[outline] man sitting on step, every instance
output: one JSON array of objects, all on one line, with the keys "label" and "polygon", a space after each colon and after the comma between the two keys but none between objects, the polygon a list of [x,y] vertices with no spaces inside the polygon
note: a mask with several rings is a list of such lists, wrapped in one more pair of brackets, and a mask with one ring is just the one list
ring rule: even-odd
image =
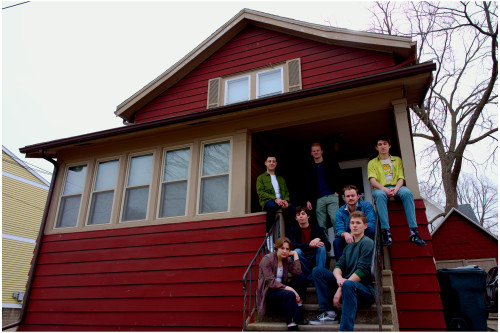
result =
[{"label": "man sitting on step", "polygon": [[374,303],[375,299],[374,289],[372,285],[371,264],[374,242],[368,237],[364,235],[365,231],[368,227],[367,218],[362,211],[354,211],[350,216],[350,228],[354,241],[346,246],[342,255],[336,264],[333,273],[322,266],[313,268],[313,279],[316,289],[321,314],[316,319],[309,323],[315,325],[333,323],[337,317],[334,307],[338,309],[342,302],[342,312],[339,331],[353,331],[358,306],[369,306]]}]

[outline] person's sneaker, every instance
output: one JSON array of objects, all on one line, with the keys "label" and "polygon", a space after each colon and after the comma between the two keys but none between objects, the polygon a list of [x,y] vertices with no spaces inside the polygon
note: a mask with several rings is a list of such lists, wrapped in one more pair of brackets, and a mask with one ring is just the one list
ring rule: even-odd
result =
[{"label": "person's sneaker", "polygon": [[306,319],[302,318],[299,319],[294,322],[298,325],[308,325],[309,323],[310,322]]},{"label": "person's sneaker", "polygon": [[382,245],[384,246],[388,246],[392,244],[392,239],[391,234],[389,230],[390,229],[382,229],[382,234],[383,238]]},{"label": "person's sneaker", "polygon": [[335,313],[332,315],[328,314],[328,312],[324,312],[317,316],[318,317],[314,320],[311,320],[309,323],[312,325],[333,324],[336,319],[336,315]]},{"label": "person's sneaker", "polygon": [[417,231],[413,231],[415,232],[411,235],[410,236],[410,241],[418,246],[426,246],[426,244],[422,239]]}]

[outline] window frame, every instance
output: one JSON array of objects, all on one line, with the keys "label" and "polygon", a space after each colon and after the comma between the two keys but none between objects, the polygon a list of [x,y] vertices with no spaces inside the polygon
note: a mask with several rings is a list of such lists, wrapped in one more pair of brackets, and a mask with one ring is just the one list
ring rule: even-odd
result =
[{"label": "window frame", "polygon": [[[229,105],[243,102],[248,101],[252,99],[252,76],[248,74],[246,75],[242,75],[230,78],[225,80],[224,83],[225,87],[224,94],[224,105]],[[247,99],[229,103],[228,100],[229,95],[228,92],[228,86],[230,82],[243,79],[247,77],[248,81]]]},{"label": "window frame", "polygon": [[[255,89],[256,99],[261,98],[278,95],[279,94],[283,94],[285,85],[284,84],[284,76],[283,67],[285,66],[278,66],[278,67],[262,71],[256,72],[255,77],[256,75],[256,84]],[[273,71],[279,71],[280,75],[280,90],[279,92],[263,95],[259,95],[260,81],[260,75],[271,72],[275,72]]]},{"label": "window frame", "polygon": [[[152,188],[154,176],[154,170],[156,158],[156,152],[157,151],[153,150],[140,151],[142,152],[131,153],[127,154],[127,159],[125,176],[123,182],[123,188],[121,202],[119,219],[119,223],[131,223],[145,221],[149,220],[149,208],[151,204],[151,198]],[[124,213],[125,201],[127,197],[127,189],[132,188],[136,188],[144,186],[146,184],[132,186],[128,186],[128,181],[131,168],[131,162],[134,157],[148,156],[146,155],[152,155],[152,162],[149,181],[148,186],[149,187],[146,208],[146,215],[144,219],[124,220]]]},{"label": "window frame", "polygon": [[[63,180],[61,184],[58,203],[53,226],[53,230],[59,230],[73,228],[77,228],[82,217],[82,211],[84,212],[83,204],[85,193],[86,184],[88,180],[89,175],[90,163],[89,161],[83,161],[67,164],[65,167],[65,171]],[[78,214],[76,220],[76,224],[73,226],[58,226],[60,218],[61,210],[61,205],[64,198],[68,197],[75,196],[75,194],[65,195],[64,192],[66,187],[69,169],[76,166],[86,167],[85,177],[84,179],[82,192],[79,192],[80,202],[78,210]]]},{"label": "window frame", "polygon": [[[193,162],[194,150],[194,145],[195,144],[191,143],[186,145],[181,145],[169,147],[163,147],[162,152],[161,164],[159,169],[158,192],[157,202],[156,219],[165,219],[180,218],[187,217],[189,209],[191,190],[190,191],[191,184],[191,180],[192,170],[194,166]],[[183,149],[189,149],[189,154],[188,175],[186,181],[186,202],[184,211],[184,215],[172,216],[168,216],[162,217],[160,215],[162,208],[162,190],[163,184],[168,183],[163,180],[164,171],[166,159],[166,154],[170,151],[181,150]],[[178,180],[172,182],[178,182]]]},{"label": "window frame", "polygon": [[[85,227],[93,227],[103,225],[109,225],[113,223],[113,217],[116,207],[116,201],[120,175],[120,170],[122,162],[121,156],[113,156],[95,160],[92,177],[92,181],[91,188],[89,194],[89,200],[87,206],[87,210],[85,222]],[[100,163],[112,162],[117,160],[118,164],[116,172],[115,186],[113,190],[113,194],[112,205],[110,215],[110,221],[106,223],[94,224],[90,224],[90,219],[92,204],[92,200],[94,193],[101,193],[110,191],[109,189],[105,190],[95,191],[95,189],[98,173]]]},{"label": "window frame", "polygon": [[[197,194],[195,216],[204,216],[216,214],[227,213],[231,211],[231,195],[232,175],[233,141],[233,137],[224,137],[210,140],[206,140],[200,141],[199,146],[198,174],[197,179]],[[223,211],[202,213],[201,211],[202,193],[201,194],[202,186],[202,180],[206,178],[217,177],[225,174],[210,175],[208,176],[203,176],[204,149],[206,145],[221,143],[223,143],[228,141],[229,145],[228,172],[227,173],[228,177],[228,181],[227,210]]]}]

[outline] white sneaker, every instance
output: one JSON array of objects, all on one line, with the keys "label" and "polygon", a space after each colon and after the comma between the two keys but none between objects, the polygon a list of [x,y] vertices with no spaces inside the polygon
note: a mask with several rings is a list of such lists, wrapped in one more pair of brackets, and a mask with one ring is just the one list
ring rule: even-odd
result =
[{"label": "white sneaker", "polygon": [[317,316],[318,317],[314,320],[311,320],[309,323],[313,325],[332,324],[336,319],[336,313],[335,313],[332,315],[328,314],[328,312],[324,312]]}]

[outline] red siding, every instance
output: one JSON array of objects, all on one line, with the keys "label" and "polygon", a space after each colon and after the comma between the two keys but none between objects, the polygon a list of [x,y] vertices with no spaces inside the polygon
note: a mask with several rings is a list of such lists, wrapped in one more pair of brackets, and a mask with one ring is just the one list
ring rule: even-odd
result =
[{"label": "red siding", "polygon": [[425,213],[425,207],[422,200],[416,200],[415,205],[419,233],[427,243],[427,247],[419,247],[409,242],[409,229],[403,207],[401,203],[392,201],[388,204],[391,229],[394,242],[390,247],[391,261],[399,325],[401,331],[441,331],[446,329],[442,308],[439,284],[437,280],[437,273],[434,262],[433,245],[427,226],[427,219]]},{"label": "red siding", "polygon": [[471,224],[471,222],[467,221],[459,214],[454,212],[443,223],[433,236],[433,241],[436,260],[470,259],[495,258],[498,262],[498,243],[495,239]]},{"label": "red siding", "polygon": [[19,330],[48,331],[100,331],[117,330],[164,331],[241,330],[243,305],[242,277],[247,266],[263,240],[265,226],[265,214],[241,218],[108,230],[45,236],[32,290],[26,320]]},{"label": "red siding", "polygon": [[303,89],[314,87],[376,73],[390,69],[395,65],[393,55],[388,53],[384,53],[325,44],[256,27],[248,27],[211,56],[203,63],[168,90],[137,112],[135,121],[138,123],[176,116],[206,109],[207,88],[209,79],[246,71],[296,58],[301,58]]}]

